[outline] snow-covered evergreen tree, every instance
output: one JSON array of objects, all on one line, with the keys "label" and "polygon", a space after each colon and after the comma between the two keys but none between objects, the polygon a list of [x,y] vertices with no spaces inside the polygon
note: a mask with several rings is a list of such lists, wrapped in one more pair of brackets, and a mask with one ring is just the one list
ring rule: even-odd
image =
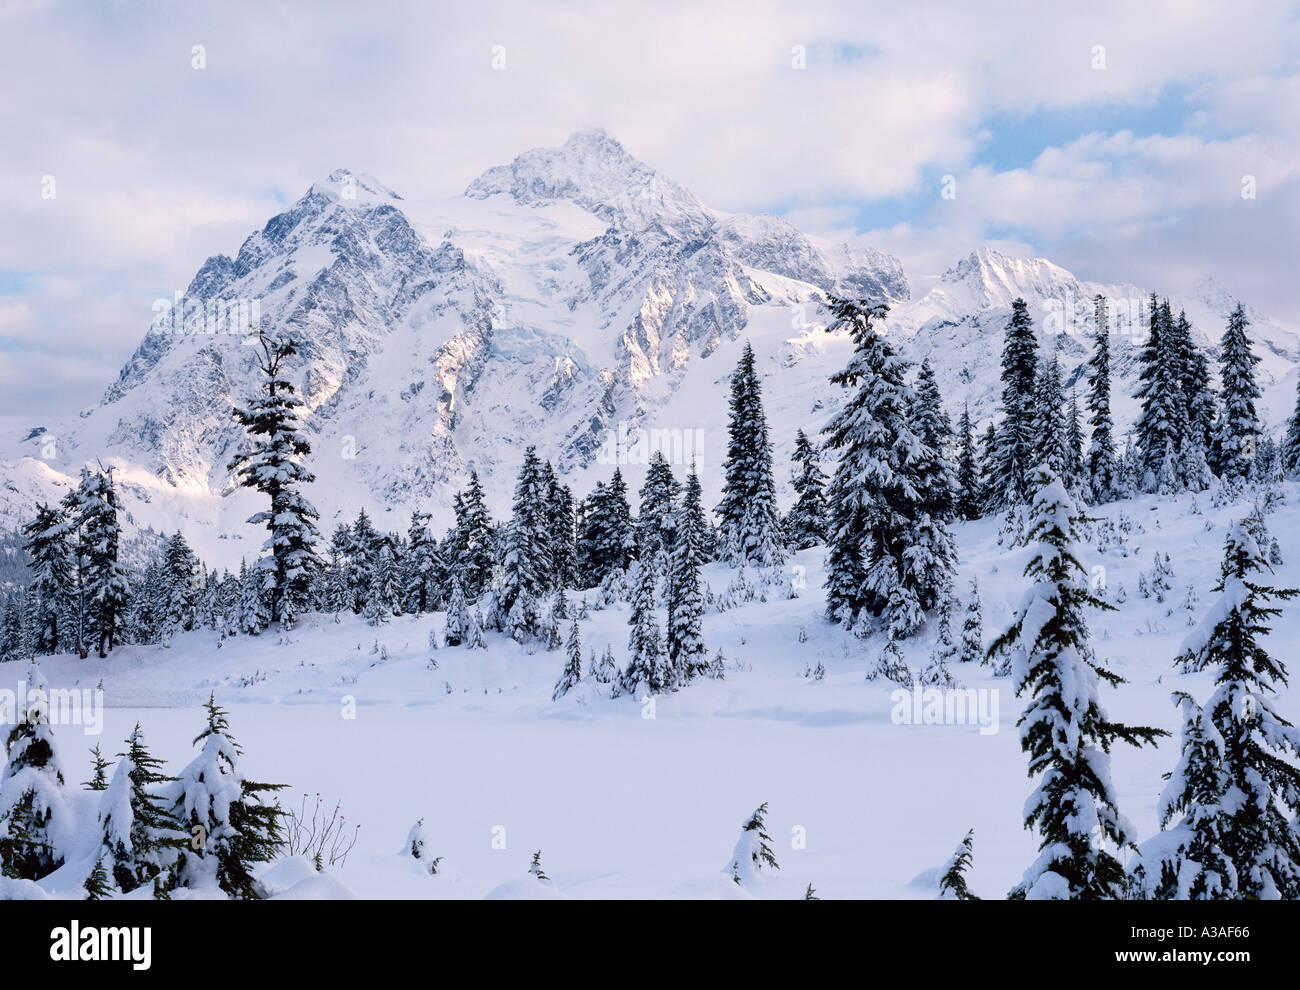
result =
[{"label": "snow-covered evergreen tree", "polygon": [[1002,421],[998,430],[992,477],[991,508],[1002,509],[1029,498],[1027,484],[1037,445],[1034,432],[1036,384],[1038,369],[1038,347],[1026,301],[1021,297],[1012,302],[1012,312],[1005,331],[1001,369],[1002,392],[1001,397]]},{"label": "snow-covered evergreen tree", "polygon": [[247,522],[266,525],[269,535],[263,547],[270,564],[265,585],[270,622],[279,622],[284,614],[298,615],[308,610],[311,575],[321,564],[315,552],[317,511],[301,494],[300,487],[315,480],[302,463],[312,450],[299,425],[298,416],[303,404],[281,369],[282,362],[298,353],[294,342],[258,333],[258,364],[263,376],[262,393],[250,398],[245,408],[235,407],[232,413],[247,435],[247,445],[228,465],[241,485],[258,491],[269,499],[269,509],[254,514]]},{"label": "snow-covered evergreen tree", "polygon": [[6,741],[7,761],[0,773],[0,874],[17,879],[36,880],[58,868],[64,861],[64,849],[76,831],[65,795],[64,780],[56,753],[54,736],[47,706],[44,699],[45,681],[35,663],[29,661],[26,676],[28,706],[8,732]]},{"label": "snow-covered evergreen tree", "polygon": [[1142,474],[1142,490],[1155,493],[1175,483],[1177,478],[1171,475],[1187,426],[1183,416],[1185,410],[1179,379],[1179,358],[1176,352],[1175,330],[1168,303],[1160,304],[1152,292],[1147,310],[1148,334],[1139,356],[1141,383],[1136,396],[1141,401],[1141,412],[1135,429]]},{"label": "snow-covered evergreen tree", "polygon": [[403,561],[403,611],[418,614],[431,611],[440,596],[434,580],[437,566],[437,545],[428,528],[429,515],[413,509],[407,535],[407,546]]},{"label": "snow-covered evergreen tree", "polygon": [[1142,899],[1213,900],[1234,899],[1240,895],[1236,868],[1226,850],[1225,830],[1230,824],[1224,805],[1229,785],[1223,767],[1223,739],[1205,712],[1188,693],[1179,691],[1172,695],[1183,721],[1179,760],[1160,798],[1158,807],[1162,832],[1142,845],[1131,869]]},{"label": "snow-covered evergreen tree", "polygon": [[966,663],[984,662],[985,656],[983,637],[982,608],[977,578],[971,578],[971,595],[967,602],[964,613],[959,654],[961,662]]},{"label": "snow-covered evergreen tree", "polygon": [[115,886],[125,894],[161,878],[165,886],[188,839],[169,810],[169,803],[159,792],[160,786],[174,783],[175,779],[158,772],[163,763],[151,755],[145,746],[142,732],[138,723],[127,741],[127,751],[122,754],[109,787],[103,794],[99,812],[104,860]]},{"label": "snow-covered evergreen tree", "polygon": [[1180,661],[1185,669],[1213,671],[1215,688],[1204,713],[1221,746],[1222,796],[1219,802],[1225,820],[1221,824],[1222,848],[1235,869],[1240,896],[1255,899],[1300,899],[1300,835],[1294,823],[1300,810],[1300,732],[1276,711],[1271,697],[1287,684],[1285,666],[1269,654],[1260,640],[1269,633],[1269,621],[1281,612],[1267,603],[1272,599],[1288,600],[1298,593],[1295,589],[1270,587],[1255,577],[1272,571],[1246,521],[1234,525],[1226,537],[1220,580],[1214,590],[1221,595],[1197,630],[1185,641]]},{"label": "snow-covered evergreen tree", "polygon": [[1215,429],[1212,465],[1219,476],[1231,482],[1238,482],[1248,477],[1256,446],[1262,431],[1255,404],[1261,395],[1255,376],[1255,366],[1261,359],[1253,353],[1247,333],[1249,322],[1242,305],[1238,305],[1228,319],[1227,327],[1220,343],[1221,410]]},{"label": "snow-covered evergreen tree", "polygon": [[36,598],[36,624],[30,631],[34,653],[50,654],[60,651],[61,639],[65,648],[73,646],[71,630],[59,628],[60,617],[65,613],[73,592],[72,562],[69,538],[71,527],[58,510],[42,503],[37,506],[35,517],[21,529],[25,537],[23,548],[28,555],[32,581],[27,592]]},{"label": "snow-covered evergreen tree", "polygon": [[977,448],[968,404],[965,404],[957,427],[958,457],[956,474],[955,512],[958,519],[972,520],[980,518],[983,512],[982,489]]},{"label": "snow-covered evergreen tree", "polygon": [[466,640],[468,630],[473,621],[468,611],[468,607],[461,586],[459,577],[453,577],[450,596],[447,607],[444,631],[444,642],[447,647],[461,646]]},{"label": "snow-covered evergreen tree", "polygon": [[1009,653],[1019,696],[1028,695],[1028,704],[1018,723],[1022,748],[1029,756],[1029,774],[1040,776],[1039,787],[1026,803],[1026,825],[1040,834],[1040,854],[1010,896],[1017,899],[1106,899],[1119,897],[1124,882],[1124,868],[1108,848],[1132,845],[1131,828],[1120,813],[1109,773],[1109,748],[1117,740],[1138,746],[1166,733],[1152,728],[1130,726],[1108,719],[1099,702],[1099,680],[1117,685],[1122,679],[1099,664],[1091,652],[1085,608],[1113,608],[1091,593],[1077,547],[1081,514],[1059,480],[1046,466],[1035,470],[1028,536],[1035,549],[1024,573],[1032,582],[1006,630],[990,645],[989,654]]},{"label": "snow-covered evergreen tree", "polygon": [[1093,352],[1088,362],[1088,405],[1091,433],[1087,459],[1089,488],[1094,503],[1104,503],[1113,500],[1117,496],[1118,480],[1118,465],[1116,457],[1110,399],[1110,328],[1107,301],[1104,295],[1098,294],[1094,299],[1096,331]]},{"label": "snow-covered evergreen tree", "polygon": [[581,638],[577,618],[571,621],[569,636],[566,646],[566,664],[554,688],[552,701],[556,701],[579,683],[582,678]]},{"label": "snow-covered evergreen tree", "polygon": [[636,695],[643,690],[655,695],[673,687],[669,682],[670,671],[663,653],[663,647],[655,612],[654,590],[655,578],[651,568],[641,566],[628,622],[631,628],[628,645],[629,661],[620,678],[619,685],[622,694]]},{"label": "snow-covered evergreen tree", "polygon": [[399,610],[398,603],[401,596],[401,585],[399,569],[394,557],[391,541],[385,539],[380,541],[370,578],[370,584],[362,611],[363,616],[369,625],[376,626],[384,624]]},{"label": "snow-covered evergreen tree", "polygon": [[781,564],[785,558],[773,476],[771,444],[761,397],[761,388],[752,347],[747,343],[731,380],[728,451],[724,466],[725,478],[721,501],[716,509],[719,519],[719,539],[722,556],[733,566],[769,566]]},{"label": "snow-covered evergreen tree", "polygon": [[672,600],[668,613],[668,657],[674,683],[683,684],[704,673],[708,665],[707,655],[702,638],[701,623],[704,606],[698,562],[700,555],[695,545],[698,536],[694,526],[684,525],[678,528],[673,546],[669,590]]},{"label": "snow-covered evergreen tree", "polygon": [[949,585],[955,565],[956,546],[943,518],[935,515],[941,493],[949,490],[943,458],[914,432],[908,419],[913,397],[904,382],[907,366],[872,322],[885,318],[887,307],[833,297],[831,330],[848,329],[856,348],[848,366],[831,380],[852,392],[843,409],[825,426],[827,448],[839,451],[840,458],[829,489],[830,516],[827,565],[827,616],[848,628],[861,628],[867,616],[884,621],[899,639],[916,631]]},{"label": "snow-covered evergreen tree", "polygon": [[94,639],[99,657],[103,660],[114,647],[130,592],[125,567],[119,562],[120,528],[118,517],[119,504],[110,473],[83,470],[78,487],[71,494],[71,507],[79,532],[78,554],[81,561],[79,569],[84,586],[86,625]]},{"label": "snow-covered evergreen tree", "polygon": [[1295,409],[1288,421],[1286,431],[1281,450],[1282,464],[1287,477],[1294,479],[1300,479],[1300,376],[1297,380],[1297,396]]},{"label": "snow-covered evergreen tree", "polygon": [[92,791],[105,791],[108,787],[109,781],[107,772],[112,763],[103,758],[99,744],[91,749],[92,761],[92,768],[91,779],[82,784],[86,789]]},{"label": "snow-covered evergreen tree", "polygon": [[973,829],[970,829],[941,872],[939,900],[980,900],[977,896],[970,892],[966,883],[965,874],[972,864],[973,854]]},{"label": "snow-covered evergreen tree", "polygon": [[785,520],[785,536],[787,544],[794,551],[822,544],[825,540],[826,520],[825,491],[826,477],[819,464],[819,451],[800,428],[796,434],[796,441],[792,459],[796,467],[793,482],[796,500]]},{"label": "snow-covered evergreen tree", "polygon": [[238,579],[240,587],[238,631],[251,635],[256,635],[266,628],[269,620],[264,589],[264,570],[257,566],[248,569],[241,560],[240,575]]},{"label": "snow-covered evergreen tree", "polygon": [[191,839],[182,851],[177,874],[182,886],[200,887],[214,883],[232,899],[256,899],[264,895],[253,875],[260,864],[271,862],[284,844],[280,807],[263,800],[262,795],[285,786],[250,781],[237,767],[242,751],[229,731],[227,713],[217,705],[213,695],[205,705],[207,721],[204,729],[193,742],[201,751],[181,772],[173,788],[177,791],[170,812]]},{"label": "snow-covered evergreen tree", "polygon": [[742,826],[741,834],[727,867],[727,872],[735,883],[752,890],[771,872],[780,870],[771,848],[771,838],[766,832],[767,801],[759,806]]}]

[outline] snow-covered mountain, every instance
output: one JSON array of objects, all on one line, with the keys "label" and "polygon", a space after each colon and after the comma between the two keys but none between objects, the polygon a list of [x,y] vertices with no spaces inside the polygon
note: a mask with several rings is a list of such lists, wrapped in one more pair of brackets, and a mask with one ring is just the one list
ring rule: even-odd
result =
[{"label": "snow-covered mountain", "polygon": [[[653,429],[698,462],[706,487],[716,492],[721,479],[728,377],[747,339],[759,355],[779,465],[792,448],[795,428],[818,429],[840,398],[828,378],[847,358],[847,340],[824,332],[818,300],[825,291],[868,297],[892,305],[889,328],[911,358],[930,358],[953,413],[967,400],[978,417],[991,415],[996,405],[1002,327],[1016,295],[1028,299],[1045,342],[1055,340],[1070,382],[1078,377],[1087,354],[1092,295],[1137,301],[1147,293],[1134,286],[1087,283],[1043,259],[1017,259],[982,247],[916,292],[897,259],[865,246],[828,243],[772,216],[729,215],[703,205],[690,191],[629,155],[616,139],[600,130],[576,133],[558,149],[535,149],[484,173],[451,201],[408,200],[368,175],[337,170],[247,238],[233,258],[221,254],[204,261],[178,304],[158,316],[104,398],[71,423],[38,425],[6,446],[0,514],[26,515],[37,492],[53,491],[89,459],[115,463],[132,517],[160,528],[200,526],[197,545],[221,563],[256,552],[257,536],[243,522],[254,504],[233,489],[226,465],[241,438],[228,410],[256,387],[255,363],[244,333],[249,318],[293,335],[302,350],[296,373],[309,408],[317,481],[311,494],[326,526],[366,504],[391,529],[417,504],[447,523],[451,495],[472,467],[482,475],[497,510],[504,511],[525,446],[535,444],[581,492],[612,471],[606,438]],[[1252,312],[1271,423],[1289,413],[1300,337]],[[1209,280],[1184,306],[1206,345],[1216,341],[1235,299]],[[1115,361],[1118,420],[1131,421],[1132,349],[1120,336]],[[623,470],[639,485],[636,448]]]}]

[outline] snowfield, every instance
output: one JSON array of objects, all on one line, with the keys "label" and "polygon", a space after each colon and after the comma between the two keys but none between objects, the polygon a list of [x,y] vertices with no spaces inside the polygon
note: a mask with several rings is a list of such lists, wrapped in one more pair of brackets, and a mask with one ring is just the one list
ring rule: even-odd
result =
[{"label": "snowfield", "polygon": [[[961,685],[982,692],[988,724],[898,724],[897,684],[863,679],[883,640],[860,641],[823,619],[823,549],[797,553],[786,567],[790,591],[704,616],[703,634],[710,656],[723,651],[726,675],[652,700],[613,698],[590,678],[557,702],[550,700],[564,651],[530,650],[489,631],[487,649],[428,648],[430,630],[441,639],[444,615],[401,616],[375,629],[354,615],[306,615],[292,632],[219,640],[208,630],[178,635],[168,647],[122,646],[105,661],[50,656],[39,664],[51,688],[104,688],[104,734],[84,735],[81,726],[56,726],[63,771],[86,827],[81,850],[26,894],[77,897],[95,853],[94,803],[99,796],[76,788],[90,773],[87,749],[97,743],[111,756],[139,721],[150,749],[173,774],[192,758],[209,692],[230,712],[230,729],[245,751],[240,768],[253,779],[288,784],[282,803],[340,802],[348,824],[361,829],[345,864],[317,873],[303,858],[282,858],[262,874],[265,887],[283,898],[690,898],[801,897],[808,882],[825,898],[929,898],[937,895],[937,872],[969,828],[975,831],[970,888],[982,897],[1004,897],[1036,855],[1037,836],[1024,830],[1022,805],[1032,789],[1014,724],[1024,704],[987,665],[953,664]],[[1215,509],[1205,494],[1129,500],[1094,508],[1092,514],[1128,528],[1123,546],[1085,546],[1082,560],[1120,611],[1089,614],[1097,656],[1129,682],[1101,693],[1109,715],[1172,731],[1157,749],[1116,748],[1112,767],[1122,810],[1144,840],[1155,832],[1161,776],[1176,764],[1179,722],[1171,691],[1208,698],[1211,674],[1180,675],[1172,665],[1182,643],[1211,606],[1226,527],[1250,512],[1250,501]],[[980,583],[986,642],[1001,630],[1027,586],[1021,572],[1030,551],[1000,547],[996,518],[954,526],[962,555],[955,588],[964,605],[973,577]],[[743,823],[762,802],[780,871],[746,891],[724,872]],[[1284,503],[1265,519],[1287,562],[1276,569],[1278,586],[1300,585],[1300,485],[1287,484]],[[589,591],[587,618],[580,622],[584,664],[610,646],[621,665],[626,656],[628,605],[596,610]],[[1169,554],[1173,576],[1163,604],[1138,592],[1156,552]],[[1300,636],[1300,612],[1290,605],[1266,644],[1285,664]],[[434,877],[404,853],[403,838],[422,817],[430,855],[444,857]],[[934,622],[925,634],[902,644],[908,665],[919,674],[934,643]],[[721,595],[736,573],[717,563],[702,572],[714,595]],[[1276,703],[1283,717],[1300,719],[1300,695],[1293,685]],[[0,665],[0,687],[16,691],[22,665]],[[551,885],[527,874],[537,850]],[[824,679],[805,675],[821,663]]]}]

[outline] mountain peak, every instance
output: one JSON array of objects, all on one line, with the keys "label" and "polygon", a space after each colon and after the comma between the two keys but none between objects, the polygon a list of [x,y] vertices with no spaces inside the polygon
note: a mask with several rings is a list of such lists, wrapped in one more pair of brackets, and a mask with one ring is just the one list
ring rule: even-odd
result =
[{"label": "mountain peak", "polygon": [[516,157],[511,163],[490,168],[468,185],[465,196],[481,200],[497,194],[508,195],[521,205],[540,207],[566,200],[595,214],[615,226],[638,230],[654,225],[669,228],[699,227],[711,223],[711,215],[691,192],[628,153],[621,143],[601,127],[574,132],[560,147],[531,149]]},{"label": "mountain peak", "polygon": [[355,172],[345,168],[337,168],[324,179],[313,184],[307,194],[316,193],[321,194],[346,206],[370,206],[402,200],[402,197],[369,174]]}]

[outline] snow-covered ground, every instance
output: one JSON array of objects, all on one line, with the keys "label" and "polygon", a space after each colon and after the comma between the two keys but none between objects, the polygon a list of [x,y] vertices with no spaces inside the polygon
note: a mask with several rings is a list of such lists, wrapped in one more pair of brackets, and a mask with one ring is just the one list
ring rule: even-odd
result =
[{"label": "snow-covered ground", "polygon": [[[798,594],[707,613],[702,631],[711,655],[722,649],[727,675],[645,703],[632,698],[611,699],[589,680],[558,702],[550,700],[564,652],[530,651],[495,633],[484,650],[428,647],[429,631],[443,632],[443,615],[407,616],[373,629],[354,616],[307,615],[291,633],[231,638],[222,645],[207,631],[178,635],[169,647],[123,647],[105,661],[52,656],[40,664],[52,687],[103,687],[107,709],[100,737],[69,725],[56,729],[67,782],[89,776],[88,746],[115,754],[136,721],[173,774],[191,758],[209,692],[230,710],[230,728],[245,750],[242,767],[253,779],[288,783],[285,804],[319,794],[362,828],[345,865],[317,876],[302,860],[277,863],[266,879],[282,896],[415,898],[556,895],[564,897],[748,897],[724,872],[743,822],[764,801],[780,872],[759,887],[757,897],[798,897],[810,881],[823,897],[934,897],[934,875],[969,828],[976,830],[971,889],[982,896],[1003,897],[1035,855],[1036,837],[1022,829],[1022,804],[1032,788],[1014,724],[1022,707],[1009,680],[992,677],[990,667],[956,664],[952,670],[963,686],[995,692],[997,720],[994,726],[897,724],[893,683],[863,679],[882,642],[857,640],[823,619],[823,550],[796,554],[787,570]],[[1140,499],[1097,508],[1098,518],[1131,521],[1125,547],[1085,548],[1085,565],[1123,605],[1089,617],[1097,654],[1129,683],[1102,692],[1110,714],[1175,732],[1156,749],[1117,749],[1113,767],[1122,809],[1144,839],[1157,829],[1155,806],[1163,774],[1175,764],[1178,722],[1168,695],[1179,688],[1205,700],[1210,676],[1178,674],[1172,664],[1182,641],[1211,604],[1227,524],[1248,514],[1249,502],[1213,509],[1208,495]],[[1001,628],[1023,591],[1026,551],[999,546],[996,520],[957,526],[962,558],[956,588],[964,603],[974,576],[981,589],[986,641]],[[1300,586],[1300,485],[1286,485],[1286,503],[1266,518],[1286,557],[1275,583]],[[585,659],[610,645],[621,664],[627,639],[627,605],[596,611],[580,624]],[[431,855],[444,857],[435,878],[398,853],[411,826],[422,817]],[[1137,592],[1156,552],[1170,554],[1174,587],[1162,604]],[[1286,663],[1300,637],[1300,609],[1290,606],[1266,644]],[[934,630],[904,645],[910,667],[926,666]],[[82,881],[67,868],[41,883],[56,896]],[[1300,719],[1300,693],[1292,686],[1277,702],[1281,715]],[[735,574],[714,564],[704,578],[720,594]],[[544,887],[526,873],[536,850],[554,887]],[[21,667],[0,668],[0,685],[16,689]],[[820,662],[827,672],[821,681],[803,675]],[[1186,609],[1188,584],[1200,598]]]}]

